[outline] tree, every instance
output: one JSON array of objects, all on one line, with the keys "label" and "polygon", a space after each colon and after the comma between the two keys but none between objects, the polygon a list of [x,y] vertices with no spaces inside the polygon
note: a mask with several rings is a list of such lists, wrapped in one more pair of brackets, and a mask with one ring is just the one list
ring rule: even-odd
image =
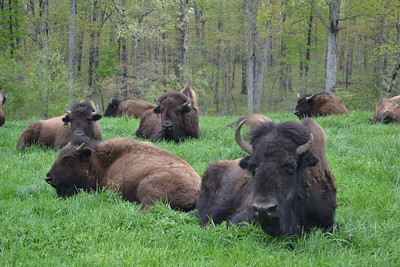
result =
[{"label": "tree", "polygon": [[68,84],[68,92],[70,104],[71,106],[74,100],[74,72],[75,46],[76,24],[76,0],[70,0],[70,10],[69,39],[69,43],[68,47],[69,55],[68,66],[69,64],[68,79],[69,83]]},{"label": "tree", "polygon": [[339,26],[340,6],[340,0],[335,0],[328,3],[329,11],[329,19],[330,20],[326,21],[319,11],[314,2],[314,0],[310,0],[312,6],[314,10],[316,17],[321,20],[321,21],[328,30],[328,46],[326,56],[326,76],[325,91],[334,93],[335,91],[337,71],[337,66],[338,44],[338,31],[344,28]]}]

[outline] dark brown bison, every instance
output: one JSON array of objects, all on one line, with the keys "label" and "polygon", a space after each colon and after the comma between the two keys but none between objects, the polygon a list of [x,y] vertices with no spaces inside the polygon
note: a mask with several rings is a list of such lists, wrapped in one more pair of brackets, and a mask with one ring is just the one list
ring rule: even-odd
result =
[{"label": "dark brown bison", "polygon": [[45,146],[51,148],[61,148],[69,142],[71,135],[74,131],[81,132],[85,134],[88,137],[95,140],[101,140],[101,129],[97,121],[102,118],[98,113],[98,107],[95,107],[92,101],[85,100],[73,106],[72,111],[66,110],[67,114],[56,117],[31,123],[22,133],[17,144],[17,148],[23,150],[29,145],[34,144]]},{"label": "dark brown bison", "polygon": [[[237,127],[236,136],[238,144],[251,155],[240,160],[234,161],[218,161],[207,168],[203,176],[198,205],[201,225],[206,225],[211,219],[215,224],[226,220],[233,224],[238,224],[244,222],[257,222],[265,232],[274,236],[299,235],[313,228],[331,229],[334,224],[334,218],[336,207],[336,192],[335,179],[329,168],[325,154],[326,135],[321,127],[311,119],[306,119],[301,124],[293,122],[276,123],[272,122],[262,123],[251,130],[250,142],[244,141],[240,134],[241,124]],[[244,175],[238,167],[248,170],[248,175]]]},{"label": "dark brown bison", "polygon": [[155,107],[155,105],[139,99],[135,99],[131,98],[131,99],[120,100],[117,98],[111,98],[111,99],[105,111],[104,116],[107,117],[113,117],[125,115],[132,116],[136,118],[140,118],[145,112],[149,110],[153,110]]},{"label": "dark brown bison", "polygon": [[5,114],[3,110],[3,105],[5,102],[7,98],[7,94],[3,92],[0,92],[0,126],[2,126],[5,122],[6,118]]},{"label": "dark brown bison", "polygon": [[305,117],[322,116],[337,114],[345,114],[349,113],[348,109],[345,106],[344,102],[337,96],[331,93],[325,92],[319,92],[321,93],[307,94],[302,96],[298,95],[298,99],[297,104],[294,110],[294,114],[301,119]]},{"label": "dark brown bison", "polygon": [[46,182],[56,189],[58,195],[64,197],[74,195],[80,188],[87,192],[105,188],[113,188],[126,200],[141,203],[143,209],[146,209],[157,201],[168,202],[172,208],[187,211],[194,209],[200,186],[201,178],[189,164],[182,159],[159,148],[150,143],[124,138],[116,138],[101,142],[92,141],[83,136],[74,136],[69,144],[62,149],[50,170],[45,177]]},{"label": "dark brown bison", "polygon": [[141,118],[139,126],[136,132],[136,137],[145,138],[155,141],[164,140],[179,142],[188,137],[199,138],[200,134],[199,116],[199,112],[196,95],[192,88],[186,87],[185,89],[175,92],[169,92],[164,94],[157,99],[158,105],[152,110],[147,111]]},{"label": "dark brown bison", "polygon": [[400,121],[400,95],[390,98],[384,98],[380,99],[376,107],[375,116],[374,114],[373,122],[392,123],[399,123]]}]

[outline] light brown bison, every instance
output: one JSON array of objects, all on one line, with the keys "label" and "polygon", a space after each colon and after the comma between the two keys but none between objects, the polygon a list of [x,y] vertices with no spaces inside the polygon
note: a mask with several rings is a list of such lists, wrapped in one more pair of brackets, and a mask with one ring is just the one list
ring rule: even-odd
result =
[{"label": "light brown bison", "polygon": [[117,98],[111,98],[109,103],[105,111],[104,116],[107,117],[113,117],[125,115],[132,116],[136,118],[140,118],[145,112],[149,110],[153,110],[155,107],[155,105],[139,99],[135,99],[131,98],[129,99],[121,100]]},{"label": "light brown bison", "polygon": [[399,123],[400,121],[400,95],[390,98],[384,98],[380,99],[376,107],[375,116],[374,114],[373,122],[390,123]]},{"label": "light brown bison", "polygon": [[23,150],[29,145],[35,144],[52,148],[61,148],[69,142],[71,135],[74,131],[83,132],[88,137],[95,140],[101,140],[101,129],[97,121],[102,118],[98,113],[98,107],[95,108],[93,102],[88,100],[84,100],[79,103],[74,105],[71,111],[66,110],[67,114],[56,117],[31,123],[22,133],[17,144],[17,148]]},{"label": "light brown bison", "polygon": [[244,120],[246,121],[244,123],[248,125],[253,125],[257,123],[265,121],[265,122],[269,122],[273,121],[269,118],[263,115],[259,114],[250,114],[238,118],[235,122],[228,124],[226,127],[230,128],[234,126],[237,127],[241,121],[242,122]]},{"label": "light brown bison", "polygon": [[[227,220],[231,224],[239,224],[245,222],[256,222],[268,234],[276,236],[299,235],[313,228],[320,228],[329,231],[334,225],[334,218],[336,207],[336,192],[335,179],[329,168],[325,153],[326,135],[322,128],[312,119],[306,119],[301,124],[293,122],[276,123],[272,122],[262,123],[252,129],[250,142],[243,141],[240,133],[241,123],[236,129],[236,139],[241,148],[251,155],[234,162],[220,161],[210,165],[206,170],[203,176],[198,205],[201,225],[205,225],[211,220],[217,224]],[[244,175],[240,171],[239,166],[248,171],[248,175]]]},{"label": "light brown bison", "polygon": [[349,113],[349,112],[344,103],[339,97],[331,93],[325,92],[319,92],[321,93],[307,94],[302,96],[298,95],[298,100],[296,106],[294,110],[294,114],[299,117],[299,119],[306,117],[320,116],[324,116],[336,114],[345,114]]},{"label": "light brown bison", "polygon": [[0,126],[2,126],[5,122],[6,118],[5,114],[3,110],[3,105],[6,101],[7,97],[7,94],[3,92],[0,92]]},{"label": "light brown bison", "polygon": [[83,136],[74,136],[69,144],[62,149],[50,170],[45,177],[46,182],[56,189],[58,195],[64,197],[74,195],[80,188],[87,192],[105,188],[114,188],[125,200],[141,203],[142,208],[146,209],[157,201],[168,202],[172,208],[187,211],[194,209],[198,195],[201,179],[192,167],[182,159],[157,147],[150,143],[124,138],[116,138],[101,142],[92,141]]},{"label": "light brown bison", "polygon": [[188,137],[199,138],[200,134],[199,113],[196,94],[191,87],[186,87],[185,89],[175,92],[169,92],[164,94],[157,99],[158,105],[152,110],[147,111],[141,118],[139,126],[136,132],[136,137],[145,138],[155,141],[164,140],[179,142]]}]

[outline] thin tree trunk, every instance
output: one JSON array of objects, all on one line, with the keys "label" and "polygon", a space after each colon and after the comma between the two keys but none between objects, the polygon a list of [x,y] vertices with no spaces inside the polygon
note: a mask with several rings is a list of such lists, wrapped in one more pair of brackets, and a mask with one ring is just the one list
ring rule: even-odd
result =
[{"label": "thin tree trunk", "polygon": [[92,29],[90,33],[90,41],[89,56],[88,77],[88,86],[92,91],[94,80],[94,74],[96,62],[96,33],[97,29],[96,24],[98,12],[98,2],[97,0],[93,2],[92,25]]},{"label": "thin tree trunk", "polygon": [[183,83],[184,87],[188,86],[189,84],[189,74],[188,76],[189,70],[189,44],[188,46],[189,38],[189,25],[188,4],[188,0],[184,0],[183,12],[184,22],[183,20],[184,25],[183,30],[183,53],[184,51],[183,58],[184,69],[183,78]]},{"label": "thin tree trunk", "polygon": [[74,70],[75,46],[76,24],[76,1],[74,0],[70,0],[70,15],[69,36],[69,61],[68,82],[68,92],[70,105],[73,105],[72,104],[74,100]]},{"label": "thin tree trunk", "polygon": [[247,92],[247,105],[249,114],[254,114],[254,91],[255,71],[256,53],[257,53],[256,49],[257,35],[256,22],[257,14],[256,8],[257,0],[249,0],[248,3],[248,55],[247,62],[248,60],[247,67],[248,67],[247,72],[248,89]]}]

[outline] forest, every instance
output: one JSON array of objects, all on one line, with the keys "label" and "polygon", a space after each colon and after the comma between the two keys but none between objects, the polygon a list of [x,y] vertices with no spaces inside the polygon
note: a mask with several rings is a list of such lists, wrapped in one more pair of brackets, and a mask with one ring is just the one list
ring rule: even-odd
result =
[{"label": "forest", "polygon": [[198,97],[201,113],[218,115],[285,111],[292,112],[298,95],[318,91],[327,91],[335,93],[343,99],[350,110],[373,110],[379,98],[400,94],[399,78],[400,60],[400,2],[396,0],[182,0],[53,0],[0,0],[0,90],[9,94],[4,110],[9,118],[24,118],[30,116],[50,117],[62,114],[66,105],[87,98],[97,102],[103,111],[111,97],[135,97],[151,102],[163,92],[182,89],[186,85],[192,86]]}]

